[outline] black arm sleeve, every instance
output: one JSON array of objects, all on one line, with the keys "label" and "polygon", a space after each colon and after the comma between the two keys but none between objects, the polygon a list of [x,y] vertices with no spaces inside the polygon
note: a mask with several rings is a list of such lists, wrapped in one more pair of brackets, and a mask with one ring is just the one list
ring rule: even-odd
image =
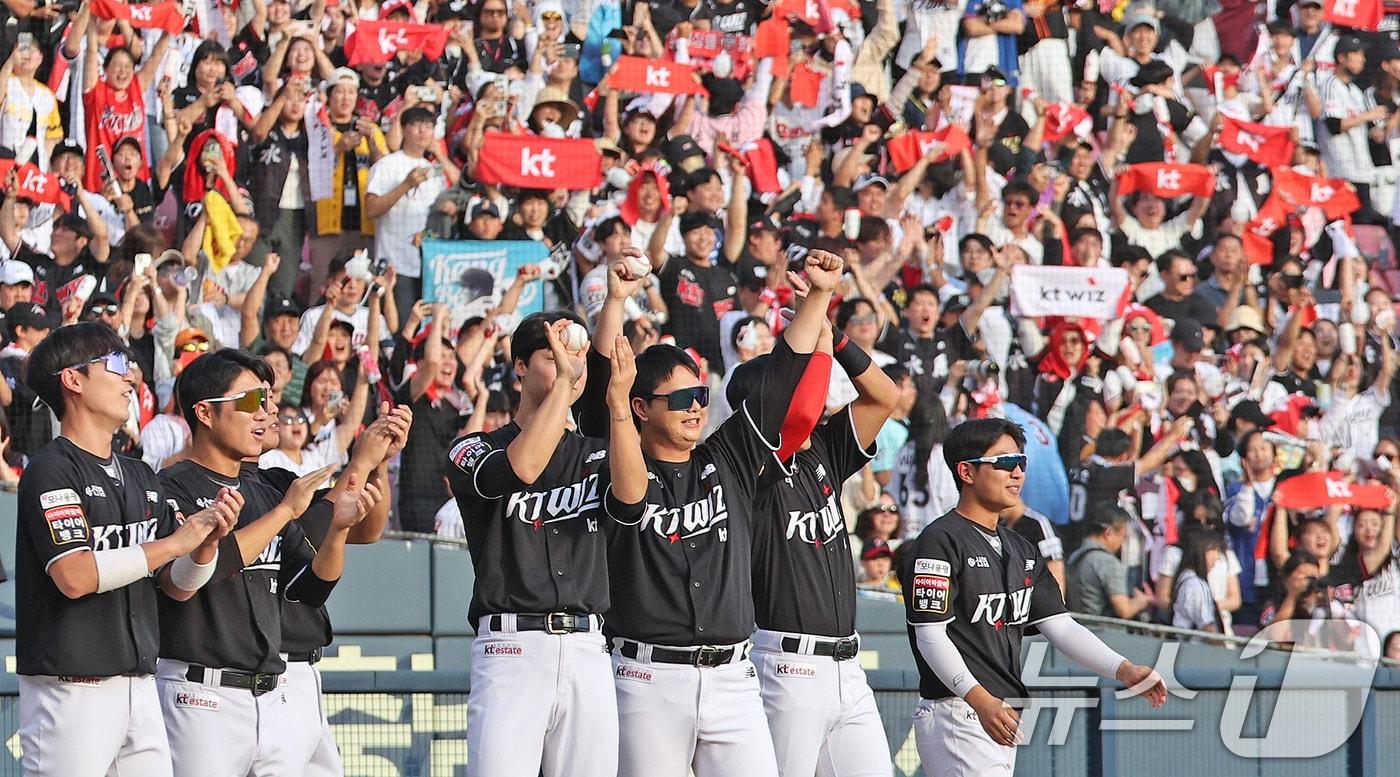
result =
[{"label": "black arm sleeve", "polygon": [[609,429],[609,419],[606,404],[606,393],[611,374],[610,360],[590,347],[586,355],[587,374],[584,391],[577,402],[572,406],[579,431],[585,437],[607,438]]},{"label": "black arm sleeve", "polygon": [[772,448],[778,445],[781,429],[797,387],[811,358],[811,354],[796,354],[784,338],[779,338],[766,364],[759,393],[744,400],[744,408],[749,414],[755,427]]},{"label": "black arm sleeve", "polygon": [[317,550],[311,544],[302,528],[297,522],[290,523],[282,536],[282,557],[279,573],[284,598],[291,602],[299,602],[315,608],[324,605],[339,580],[321,580],[311,567]]}]

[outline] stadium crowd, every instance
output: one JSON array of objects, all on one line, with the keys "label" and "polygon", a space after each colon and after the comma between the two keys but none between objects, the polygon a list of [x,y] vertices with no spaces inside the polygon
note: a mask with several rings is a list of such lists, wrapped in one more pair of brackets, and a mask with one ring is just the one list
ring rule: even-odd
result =
[{"label": "stadium crowd", "polygon": [[[1038,436],[1023,509],[1004,518],[1040,544],[1075,610],[1229,633],[1292,617],[1356,616],[1385,636],[1400,630],[1400,562],[1393,552],[1400,446],[1395,315],[1400,81],[1396,18],[1372,3],[1195,1],[849,0],[534,0],[241,0],[129,7],[116,0],[4,0],[0,57],[0,306],[4,319],[0,481],[13,482],[58,428],[24,376],[24,357],[55,328],[83,320],[109,324],[134,352],[140,385],[118,445],[158,470],[180,460],[191,433],[171,394],[175,377],[194,359],[227,345],[259,353],[271,367],[282,435],[262,463],[303,474],[346,462],[384,400],[412,408],[412,433],[397,463],[393,527],[462,536],[462,518],[447,488],[447,448],[459,435],[506,425],[521,395],[508,344],[523,307],[575,310],[592,323],[606,298],[607,267],[634,246],[658,268],[629,305],[625,333],[637,353],[661,341],[687,349],[713,385],[710,429],[730,413],[722,387],[737,365],[771,351],[796,294],[786,268],[811,248],[836,252],[847,262],[830,320],[896,383],[901,395],[872,460],[843,490],[864,590],[895,596],[898,548],[958,499],[939,444],[959,419],[1005,415]],[[534,241],[551,248],[550,260],[495,279],[491,310],[468,316],[424,296],[423,240]],[[597,185],[579,189],[485,183],[493,145],[503,136],[591,140]],[[1024,315],[1014,279],[1035,268],[1094,268],[1127,284],[1112,316]],[[677,66],[683,89],[621,76],[631,57]],[[838,410],[857,394],[836,367],[825,405]]]}]

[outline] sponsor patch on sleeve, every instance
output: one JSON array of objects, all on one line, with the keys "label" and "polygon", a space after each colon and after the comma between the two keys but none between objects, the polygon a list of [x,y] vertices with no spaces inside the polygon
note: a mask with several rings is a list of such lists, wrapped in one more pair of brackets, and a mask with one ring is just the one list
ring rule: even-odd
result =
[{"label": "sponsor patch on sleeve", "polygon": [[50,529],[52,540],[55,545],[62,545],[88,542],[90,533],[87,519],[81,505],[64,505],[45,509],[44,518]]},{"label": "sponsor patch on sleeve", "polygon": [[81,497],[75,489],[63,488],[40,493],[39,500],[41,509],[46,510],[62,506],[81,506]]},{"label": "sponsor patch on sleeve", "polygon": [[448,456],[450,461],[463,472],[471,473],[475,467],[492,449],[491,445],[484,439],[480,437],[472,437],[458,442],[449,452]]},{"label": "sponsor patch on sleeve", "polygon": [[948,599],[950,584],[949,577],[942,575],[916,573],[913,579],[912,594],[912,605],[915,612],[938,614],[946,614],[948,610]]},{"label": "sponsor patch on sleeve", "polygon": [[924,573],[946,577],[951,577],[951,567],[949,563],[941,560],[925,558],[919,558],[915,560],[914,571],[917,574]]}]

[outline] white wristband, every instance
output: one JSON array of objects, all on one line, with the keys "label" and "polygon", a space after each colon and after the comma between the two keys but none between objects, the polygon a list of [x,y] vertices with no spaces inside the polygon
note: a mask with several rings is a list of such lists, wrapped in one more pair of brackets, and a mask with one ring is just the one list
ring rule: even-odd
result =
[{"label": "white wristband", "polygon": [[136,582],[148,576],[149,572],[149,563],[143,548],[139,544],[129,547],[94,551],[94,560],[96,565],[98,581],[96,592],[103,593],[119,589]]},{"label": "white wristband", "polygon": [[215,555],[207,564],[196,564],[189,555],[181,556],[174,561],[171,567],[171,580],[174,585],[184,591],[194,592],[198,590],[208,583],[212,577],[217,560],[217,549]]}]

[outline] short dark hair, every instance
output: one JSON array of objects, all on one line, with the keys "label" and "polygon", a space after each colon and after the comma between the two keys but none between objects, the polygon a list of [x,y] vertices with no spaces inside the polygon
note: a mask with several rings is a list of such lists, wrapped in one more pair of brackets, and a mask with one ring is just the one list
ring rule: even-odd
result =
[{"label": "short dark hair", "polygon": [[826,188],[824,193],[831,196],[834,204],[838,208],[844,210],[856,207],[857,201],[854,193],[849,187],[839,186],[831,186]]},{"label": "short dark hair", "polygon": [[1192,261],[1190,256],[1178,249],[1168,249],[1158,256],[1155,263],[1159,273],[1165,274],[1169,272],[1174,261],[1181,259]]},{"label": "short dark hair", "polygon": [[610,237],[619,229],[623,229],[625,233],[630,236],[631,228],[620,216],[612,216],[602,220],[595,225],[593,229],[593,239],[595,243],[599,243]]},{"label": "short dark hair", "polygon": [[1256,428],[1245,433],[1240,439],[1237,445],[1236,450],[1240,458],[1243,459],[1250,444],[1257,437],[1262,439],[1269,445],[1272,450],[1277,451],[1275,443],[1265,433],[1266,429]]},{"label": "short dark hair", "polygon": [[1131,439],[1127,433],[1117,428],[1106,428],[1099,432],[1095,440],[1095,452],[1105,458],[1112,459],[1118,457],[1129,451],[1131,444]]},{"label": "short dark hair", "polygon": [[1086,528],[1090,535],[1100,535],[1110,529],[1131,523],[1133,517],[1127,511],[1117,505],[1107,504],[1101,504],[1096,507],[1094,516],[1086,521]]},{"label": "short dark hair", "polygon": [[886,376],[897,386],[904,380],[910,376],[910,372],[906,366],[898,362],[894,362],[882,368]]},{"label": "short dark hair", "polygon": [[260,380],[270,384],[275,380],[270,366],[260,357],[239,349],[225,348],[198,357],[187,365],[176,379],[174,390],[176,403],[193,435],[198,426],[194,407],[201,401],[224,396],[243,372],[250,372]]},{"label": "short dark hair", "polygon": [[852,317],[856,315],[861,304],[871,307],[874,311],[874,305],[869,300],[862,298],[846,298],[841,301],[836,310],[834,318],[835,327],[839,330],[844,330]]},{"label": "short dark hair", "polygon": [[1102,233],[1098,229],[1090,227],[1079,227],[1072,229],[1069,236],[1071,245],[1075,244],[1081,239],[1085,237],[1092,237],[1098,240],[1102,245],[1103,239]]},{"label": "short dark hair", "polygon": [[908,298],[911,302],[915,296],[920,293],[926,293],[932,295],[935,301],[941,303],[941,298],[939,294],[938,289],[931,284],[925,283],[920,283],[910,288],[908,292]]},{"label": "short dark hair", "polygon": [[1038,200],[1040,193],[1027,181],[1023,179],[1016,179],[1006,184],[1002,191],[1001,196],[1002,201],[1005,202],[1009,197],[1017,195],[1025,196],[1033,204]]},{"label": "short dark hair", "polygon": [[585,322],[576,313],[566,310],[536,312],[526,316],[515,329],[511,339],[511,359],[522,361],[528,366],[534,352],[549,349],[549,344],[546,332],[547,328],[558,320],[565,319],[586,327]]},{"label": "short dark hair", "polygon": [[55,228],[63,228],[73,232],[77,237],[86,239],[90,242],[93,238],[93,233],[91,227],[85,219],[72,213],[66,213],[59,217],[54,225]]},{"label": "short dark hair", "polygon": [[1188,381],[1195,382],[1196,378],[1194,373],[1184,370],[1176,370],[1169,375],[1166,380],[1164,385],[1168,394],[1170,394],[1178,383],[1184,380]]},{"label": "short dark hair", "polygon": [[1024,451],[1026,442],[1025,432],[1019,425],[1009,420],[997,418],[986,418],[966,421],[951,430],[944,442],[944,456],[946,464],[952,472],[960,490],[963,484],[956,476],[958,463],[983,456],[1003,436],[1011,437],[1019,450]]},{"label": "short dark hair", "polygon": [[81,368],[89,362],[114,351],[130,352],[126,345],[111,327],[91,320],[55,329],[38,343],[25,360],[24,381],[61,421],[66,409],[59,373],[66,368],[77,366]]},{"label": "short dark hair", "polygon": [[881,239],[892,233],[888,223],[884,218],[876,216],[862,216],[856,242],[868,242]]},{"label": "short dark hair", "polygon": [[768,326],[768,322],[763,318],[756,316],[749,315],[741,319],[735,323],[730,332],[730,345],[737,351],[739,347],[739,340],[742,334],[742,330],[746,327],[756,323]]},{"label": "short dark hair", "polygon": [[636,357],[636,375],[630,393],[631,397],[647,397],[655,393],[656,388],[668,379],[676,369],[683,368],[697,377],[701,377],[698,365],[685,351],[673,345],[657,344],[648,348]]}]

